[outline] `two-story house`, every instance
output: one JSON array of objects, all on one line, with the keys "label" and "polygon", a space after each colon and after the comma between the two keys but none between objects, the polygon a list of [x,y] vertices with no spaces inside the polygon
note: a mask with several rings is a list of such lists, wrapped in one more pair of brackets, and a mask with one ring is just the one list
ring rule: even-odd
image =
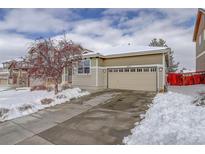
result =
[{"label": "two-story house", "polygon": [[196,71],[205,71],[205,9],[198,9],[198,13],[197,14],[195,26],[194,30],[193,41],[196,42]]},{"label": "two-story house", "polygon": [[[4,61],[2,64],[3,64],[3,68],[1,68],[0,75],[1,80],[0,85],[7,85],[15,87],[24,87],[29,86],[29,80],[27,75],[27,71],[26,67],[22,65],[21,60],[22,59],[17,58],[16,59]],[[4,74],[4,78],[3,76]]]}]

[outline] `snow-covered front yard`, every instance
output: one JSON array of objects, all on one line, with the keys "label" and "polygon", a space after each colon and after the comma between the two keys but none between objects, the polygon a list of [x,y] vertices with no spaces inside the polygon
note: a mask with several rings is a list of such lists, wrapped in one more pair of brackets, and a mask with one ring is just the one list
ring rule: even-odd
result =
[{"label": "snow-covered front yard", "polygon": [[205,106],[201,105],[195,105],[198,103],[204,103],[205,99],[205,95],[204,94],[200,96],[199,92],[201,93],[205,92],[205,85],[197,85],[176,88],[178,87],[173,87],[169,88],[169,92],[162,94],[157,94],[145,115],[142,115],[143,120],[139,123],[136,123],[135,129],[130,130],[132,134],[124,138],[123,142],[126,144],[205,144]]},{"label": "snow-covered front yard", "polygon": [[3,91],[11,89],[11,87],[5,86],[0,86],[0,92]]},{"label": "snow-covered front yard", "polygon": [[63,103],[73,98],[77,98],[81,96],[88,95],[89,93],[85,91],[80,91],[82,90],[78,88],[74,88],[72,89],[67,89],[63,91],[56,95],[55,96],[53,91],[49,92],[45,91],[30,91],[29,89],[13,90],[0,91],[0,121],[3,121],[30,114],[38,111],[47,107],[54,106],[54,105]]}]

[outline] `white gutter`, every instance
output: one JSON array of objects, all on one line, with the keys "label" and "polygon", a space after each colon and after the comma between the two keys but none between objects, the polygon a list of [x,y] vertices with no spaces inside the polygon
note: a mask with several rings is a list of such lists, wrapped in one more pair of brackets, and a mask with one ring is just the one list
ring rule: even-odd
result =
[{"label": "white gutter", "polygon": [[159,92],[159,66],[157,66],[157,92]]},{"label": "white gutter", "polygon": [[134,65],[120,66],[106,66],[108,67],[104,66],[106,67],[102,67],[96,66],[90,68],[94,69],[100,69],[98,68],[102,69],[113,68],[126,68],[139,67],[163,67],[163,65],[161,64],[151,64],[147,65]]}]

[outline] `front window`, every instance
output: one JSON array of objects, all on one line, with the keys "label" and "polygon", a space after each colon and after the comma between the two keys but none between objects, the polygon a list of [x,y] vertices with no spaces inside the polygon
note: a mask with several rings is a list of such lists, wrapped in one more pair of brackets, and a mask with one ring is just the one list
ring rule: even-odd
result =
[{"label": "front window", "polygon": [[78,74],[89,74],[90,72],[90,60],[88,59],[84,60],[83,60],[79,63],[78,68]]}]

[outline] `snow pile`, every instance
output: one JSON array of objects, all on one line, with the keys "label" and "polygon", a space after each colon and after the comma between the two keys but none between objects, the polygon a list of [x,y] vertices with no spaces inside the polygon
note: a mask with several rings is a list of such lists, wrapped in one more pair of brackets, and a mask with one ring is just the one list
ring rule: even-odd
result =
[{"label": "snow pile", "polygon": [[[51,92],[43,91],[32,91],[32,93],[29,89],[21,90],[12,90],[4,91],[0,92],[0,121],[3,121],[19,117],[33,113],[38,111],[47,107],[54,106],[54,105],[64,103],[74,98],[76,98],[90,94],[86,91],[80,91],[82,90],[78,88],[74,88],[72,89],[67,89],[63,91],[56,95],[54,95],[53,91]],[[46,103],[42,103],[43,98],[44,99],[48,99],[52,100],[52,102]]]},{"label": "snow pile", "polygon": [[0,92],[3,91],[11,89],[11,87],[5,86],[0,86]]},{"label": "snow pile", "polygon": [[158,94],[153,101],[153,103],[147,112],[144,116],[145,117],[140,123],[136,123],[136,127],[131,130],[132,135],[125,137],[123,141],[126,144],[205,144],[205,108],[201,106],[197,106],[193,104],[193,101],[196,101],[196,97],[172,92],[169,92],[165,94]]}]

